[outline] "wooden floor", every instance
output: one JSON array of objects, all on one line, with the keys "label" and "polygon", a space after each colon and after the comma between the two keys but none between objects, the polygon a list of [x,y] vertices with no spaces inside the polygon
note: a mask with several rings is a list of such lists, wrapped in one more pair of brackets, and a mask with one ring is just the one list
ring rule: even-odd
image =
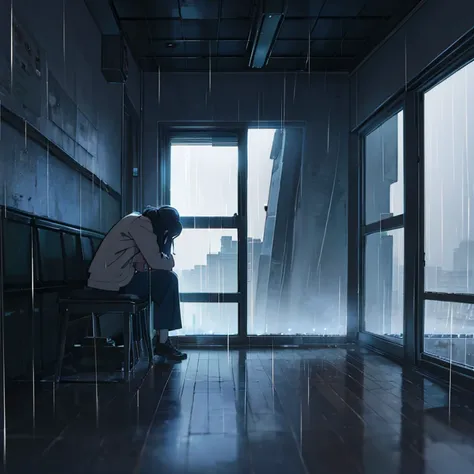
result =
[{"label": "wooden floor", "polygon": [[396,474],[474,474],[474,403],[465,395],[443,389],[414,371],[407,370],[375,354],[353,347],[323,349],[241,350],[189,351],[189,360],[168,370],[155,366],[139,387],[111,384],[74,384],[61,386],[55,395],[49,386],[43,387],[33,400],[31,387],[8,397],[6,455],[3,471],[10,473],[72,474],[77,473],[144,473],[241,473]]}]

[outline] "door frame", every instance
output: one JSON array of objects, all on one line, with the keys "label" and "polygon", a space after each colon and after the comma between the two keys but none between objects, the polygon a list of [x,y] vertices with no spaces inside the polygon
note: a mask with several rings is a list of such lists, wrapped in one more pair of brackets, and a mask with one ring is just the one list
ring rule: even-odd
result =
[{"label": "door frame", "polygon": [[227,336],[223,335],[209,337],[205,336],[181,336],[179,341],[186,341],[197,343],[205,339],[234,338],[245,339],[247,335],[247,211],[247,194],[246,190],[247,176],[247,129],[237,125],[207,126],[201,125],[195,126],[174,124],[166,127],[161,127],[159,137],[161,144],[161,157],[159,171],[159,181],[161,186],[160,205],[170,203],[170,185],[171,149],[170,142],[174,134],[192,134],[198,132],[228,134],[237,136],[238,158],[237,213],[233,216],[182,216],[181,220],[184,229],[190,228],[236,229],[238,242],[237,259],[237,278],[238,286],[236,293],[211,293],[207,292],[191,293],[180,292],[180,302],[238,303],[238,335]]}]

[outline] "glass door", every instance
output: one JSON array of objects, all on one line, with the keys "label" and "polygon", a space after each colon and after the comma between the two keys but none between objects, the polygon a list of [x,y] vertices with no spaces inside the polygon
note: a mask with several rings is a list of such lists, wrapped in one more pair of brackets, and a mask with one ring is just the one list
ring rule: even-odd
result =
[{"label": "glass door", "polygon": [[178,275],[180,284],[183,327],[177,334],[184,336],[245,336],[247,332],[246,323],[247,282],[246,273],[246,250],[247,230],[245,189],[246,177],[246,132],[238,130],[169,130],[164,182],[170,185],[165,191],[164,200],[180,212],[184,230],[175,243],[175,271]]}]

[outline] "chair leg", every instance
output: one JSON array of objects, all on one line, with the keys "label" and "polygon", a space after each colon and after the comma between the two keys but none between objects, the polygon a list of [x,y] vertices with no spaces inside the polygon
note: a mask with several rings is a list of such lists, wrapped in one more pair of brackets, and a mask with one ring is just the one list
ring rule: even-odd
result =
[{"label": "chair leg", "polygon": [[150,323],[149,319],[150,309],[149,307],[142,312],[143,322],[143,334],[145,345],[147,358],[150,365],[153,363],[153,349],[150,332]]},{"label": "chair leg", "polygon": [[123,325],[124,345],[124,378],[127,383],[130,379],[131,359],[132,340],[131,342],[132,332],[132,314],[127,312],[123,313],[124,321]]},{"label": "chair leg", "polygon": [[60,383],[63,360],[64,356],[67,333],[69,318],[69,313],[67,309],[63,312],[60,312],[60,319],[59,338],[57,350],[56,368],[55,375],[55,382]]},{"label": "chair leg", "polygon": [[137,335],[137,340],[138,356],[140,360],[145,351],[144,344],[145,344],[144,335],[143,330],[144,332],[143,321],[143,314],[142,316],[143,311],[139,311],[136,315]]},{"label": "chair leg", "polygon": [[133,315],[133,325],[132,323],[133,331],[133,345],[134,351],[133,355],[134,359],[134,364],[140,360],[141,352],[141,333],[140,314],[136,312]]},{"label": "chair leg", "polygon": [[91,317],[92,319],[92,327],[93,337],[96,338],[101,337],[100,319],[100,315],[96,314],[97,313],[92,313]]},{"label": "chair leg", "polygon": [[144,312],[143,310],[139,312],[140,332],[140,347],[141,355],[144,355],[148,360],[148,349],[146,340],[145,329],[145,319]]}]

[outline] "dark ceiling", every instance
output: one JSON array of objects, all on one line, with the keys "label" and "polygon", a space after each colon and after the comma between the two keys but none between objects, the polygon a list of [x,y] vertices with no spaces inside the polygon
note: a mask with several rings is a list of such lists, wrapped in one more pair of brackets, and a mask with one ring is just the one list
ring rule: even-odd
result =
[{"label": "dark ceiling", "polygon": [[[123,31],[128,39],[133,53],[145,71],[209,71],[247,71],[252,44],[251,31],[255,20],[256,0],[114,0],[113,3]],[[265,71],[350,71],[422,0],[289,0],[286,15]]]}]

